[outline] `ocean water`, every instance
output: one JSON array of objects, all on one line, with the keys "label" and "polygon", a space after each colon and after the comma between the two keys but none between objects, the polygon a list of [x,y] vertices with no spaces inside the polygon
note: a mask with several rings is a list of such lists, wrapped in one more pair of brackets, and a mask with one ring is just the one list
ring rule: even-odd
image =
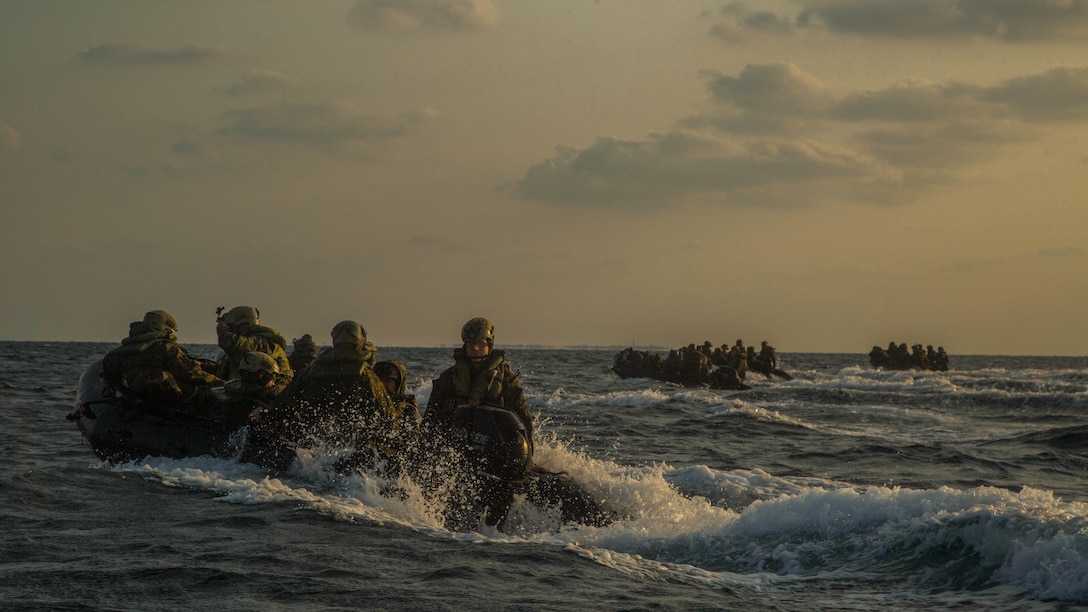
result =
[{"label": "ocean water", "polygon": [[[0,342],[0,609],[103,610],[217,609],[222,610],[364,609],[371,610],[900,610],[1087,609],[1088,593],[1088,358],[955,356],[949,372],[873,371],[862,354],[780,354],[792,382],[749,377],[749,392],[690,390],[648,380],[618,380],[609,371],[615,350],[508,349],[537,420],[537,463],[566,472],[627,518],[605,528],[561,525],[552,512],[522,503],[513,508],[507,531],[450,532],[413,489],[404,499],[383,497],[377,476],[331,477],[318,456],[275,480],[251,465],[227,459],[147,459],[114,466],[98,461],[65,416],[71,411],[79,374],[113,344]],[[450,348],[381,348],[378,357],[403,359],[421,405],[425,405],[433,378],[451,362]],[[215,346],[189,346],[193,353],[212,358]]]}]

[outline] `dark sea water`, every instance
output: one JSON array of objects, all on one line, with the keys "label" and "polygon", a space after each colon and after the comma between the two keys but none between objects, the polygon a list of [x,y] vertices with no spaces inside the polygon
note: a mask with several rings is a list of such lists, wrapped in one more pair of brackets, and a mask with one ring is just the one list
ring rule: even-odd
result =
[{"label": "dark sea water", "polygon": [[[276,480],[234,459],[151,459],[118,465],[100,463],[68,420],[80,373],[113,344],[0,342],[0,610],[292,610],[296,609],[437,610],[898,610],[1087,609],[1088,601],[1088,358],[953,356],[949,373],[873,371],[862,354],[782,354],[782,367],[796,377],[787,383],[750,375],[751,391],[687,390],[648,380],[618,380],[609,372],[614,350],[508,349],[537,419],[537,463],[566,472],[629,518],[603,528],[560,526],[552,512],[523,504],[514,507],[507,532],[452,533],[412,490],[405,499],[382,497],[377,476],[330,477],[318,457]],[[385,348],[378,355],[408,364],[412,389],[425,406],[432,379],[451,362],[449,348]],[[191,346],[193,353],[212,358],[214,346]]]}]

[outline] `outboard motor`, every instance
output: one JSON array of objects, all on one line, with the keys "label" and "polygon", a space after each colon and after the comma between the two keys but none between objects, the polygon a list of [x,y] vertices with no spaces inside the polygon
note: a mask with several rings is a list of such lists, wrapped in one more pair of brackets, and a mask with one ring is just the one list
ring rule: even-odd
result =
[{"label": "outboard motor", "polygon": [[470,454],[478,459],[484,472],[501,480],[520,480],[528,474],[532,460],[532,449],[525,426],[514,412],[501,407],[488,405],[460,406],[457,411],[457,423],[465,430]]}]

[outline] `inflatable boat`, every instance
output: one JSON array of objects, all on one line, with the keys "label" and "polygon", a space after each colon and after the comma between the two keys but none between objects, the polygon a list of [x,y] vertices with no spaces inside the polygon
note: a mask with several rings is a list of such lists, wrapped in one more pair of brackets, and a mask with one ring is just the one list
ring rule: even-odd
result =
[{"label": "inflatable boat", "polygon": [[248,413],[260,406],[254,405],[216,419],[199,416],[187,410],[185,406],[177,407],[158,405],[117,393],[102,377],[102,364],[100,359],[86,369],[81,376],[76,396],[74,410],[67,418],[79,428],[85,441],[99,458],[111,462],[123,462],[150,456],[181,458],[208,455],[218,457],[231,457],[241,449],[241,429],[248,423]]}]

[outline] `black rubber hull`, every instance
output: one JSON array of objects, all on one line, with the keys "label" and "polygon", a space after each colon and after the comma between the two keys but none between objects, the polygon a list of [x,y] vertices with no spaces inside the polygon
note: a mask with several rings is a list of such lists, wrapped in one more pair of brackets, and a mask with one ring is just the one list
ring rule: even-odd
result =
[{"label": "black rubber hull", "polygon": [[230,457],[238,452],[243,422],[224,422],[196,417],[177,410],[115,395],[101,377],[101,361],[88,368],[81,376],[73,413],[68,418],[76,424],[88,444],[99,458],[112,462],[122,462],[153,456],[180,458],[201,456]]}]

